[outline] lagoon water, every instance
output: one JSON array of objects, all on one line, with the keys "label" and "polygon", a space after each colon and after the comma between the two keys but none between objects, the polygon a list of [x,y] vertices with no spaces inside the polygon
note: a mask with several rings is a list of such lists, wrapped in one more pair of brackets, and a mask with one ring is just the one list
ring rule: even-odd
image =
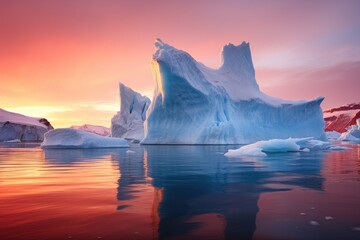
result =
[{"label": "lagoon water", "polygon": [[0,147],[0,239],[209,239],[360,239],[360,144],[345,144],[353,150],[271,154],[267,157],[226,158],[222,155],[229,149],[238,146],[142,146],[134,144],[128,149],[70,149],[42,150],[38,144],[3,143]]}]

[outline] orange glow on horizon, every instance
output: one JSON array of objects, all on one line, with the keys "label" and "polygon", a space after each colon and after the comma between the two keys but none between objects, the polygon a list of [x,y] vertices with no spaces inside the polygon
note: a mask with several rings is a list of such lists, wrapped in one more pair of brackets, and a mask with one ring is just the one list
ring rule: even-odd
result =
[{"label": "orange glow on horizon", "polygon": [[310,2],[295,2],[281,1],[273,4],[245,2],[232,0],[224,2],[214,1],[203,1],[174,3],[160,0],[127,2],[119,1],[102,1],[74,1],[38,1],[32,2],[4,1],[0,3],[0,58],[0,107],[8,110],[18,111],[23,114],[47,118],[56,127],[68,127],[72,125],[93,124],[109,126],[112,117],[119,109],[119,96],[118,83],[121,82],[144,95],[151,96],[155,85],[151,72],[151,57],[154,51],[153,42],[158,38],[189,53],[196,59],[211,67],[218,67],[220,63],[220,49],[229,42],[239,44],[244,40],[250,42],[258,82],[262,90],[267,94],[287,99],[308,99],[321,95],[326,97],[323,104],[324,108],[359,101],[357,91],[359,84],[357,77],[360,73],[360,51],[358,44],[360,37],[360,16],[357,11],[359,3],[351,1]]}]

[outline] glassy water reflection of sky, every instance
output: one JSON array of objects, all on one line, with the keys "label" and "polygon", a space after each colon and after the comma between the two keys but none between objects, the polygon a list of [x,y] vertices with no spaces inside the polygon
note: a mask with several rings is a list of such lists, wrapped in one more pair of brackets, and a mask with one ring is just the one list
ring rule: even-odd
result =
[{"label": "glassy water reflection of sky", "polygon": [[94,239],[98,238],[107,239],[251,239],[355,239],[360,237],[360,214],[358,210],[360,206],[360,145],[351,145],[353,150],[338,152],[321,152],[273,154],[265,158],[227,158],[222,155],[230,146],[146,146],[132,145],[130,149],[49,150],[43,151],[36,146],[21,148],[11,148],[7,145],[0,149],[0,164],[1,168],[0,183],[0,239]]}]

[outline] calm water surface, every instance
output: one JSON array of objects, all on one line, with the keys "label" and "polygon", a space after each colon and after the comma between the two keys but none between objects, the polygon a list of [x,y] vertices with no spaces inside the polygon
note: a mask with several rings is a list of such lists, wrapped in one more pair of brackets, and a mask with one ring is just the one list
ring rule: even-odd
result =
[{"label": "calm water surface", "polygon": [[360,144],[346,144],[353,149],[344,151],[274,154],[264,158],[247,157],[230,159],[223,156],[226,150],[235,146],[147,146],[133,145],[128,149],[46,150],[41,150],[37,144],[1,144],[0,149],[0,239],[209,239],[360,239]]}]

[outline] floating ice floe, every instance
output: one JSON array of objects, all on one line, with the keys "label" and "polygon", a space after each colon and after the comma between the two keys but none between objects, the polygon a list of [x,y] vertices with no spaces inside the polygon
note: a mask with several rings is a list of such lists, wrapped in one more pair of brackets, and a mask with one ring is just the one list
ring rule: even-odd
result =
[{"label": "floating ice floe", "polygon": [[350,149],[346,147],[336,146],[331,144],[331,143],[313,139],[314,138],[290,138],[286,139],[274,139],[263,141],[259,141],[255,143],[243,146],[237,149],[231,149],[224,155],[228,157],[249,156],[267,156],[267,153],[297,152],[303,151],[305,152],[317,150],[343,150]]},{"label": "floating ice floe", "polygon": [[308,223],[313,226],[316,226],[321,225],[316,221],[313,220]]},{"label": "floating ice floe", "polygon": [[128,143],[125,139],[119,138],[114,138],[102,136],[92,133],[76,129],[66,128],[60,128],[58,129],[52,130],[48,132],[44,135],[44,140],[40,147],[45,148],[108,148],[129,147]]}]

